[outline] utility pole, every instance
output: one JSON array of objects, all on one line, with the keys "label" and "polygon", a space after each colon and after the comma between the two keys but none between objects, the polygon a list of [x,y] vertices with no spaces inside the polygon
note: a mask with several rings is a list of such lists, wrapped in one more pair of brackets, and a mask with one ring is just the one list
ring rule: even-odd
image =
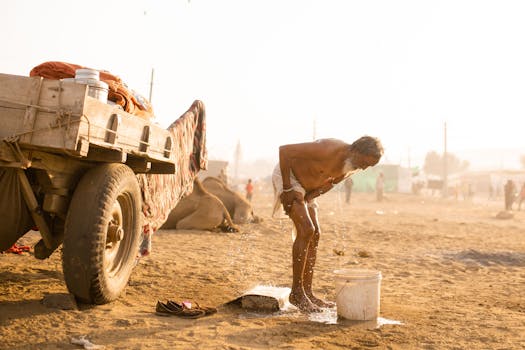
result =
[{"label": "utility pole", "polygon": [[448,158],[447,151],[447,125],[445,121],[444,126],[444,143],[443,164],[443,184],[442,195],[445,199],[446,198],[448,194],[448,175],[447,162]]},{"label": "utility pole", "polygon": [[153,88],[154,72],[154,68],[152,68],[151,73],[150,84],[149,99],[150,105],[152,102],[152,92]]}]

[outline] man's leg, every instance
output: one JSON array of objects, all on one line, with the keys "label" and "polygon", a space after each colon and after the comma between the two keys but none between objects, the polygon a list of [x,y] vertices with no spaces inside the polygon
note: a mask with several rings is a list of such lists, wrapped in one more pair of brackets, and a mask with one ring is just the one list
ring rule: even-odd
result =
[{"label": "man's leg", "polygon": [[309,246],[313,245],[314,227],[304,203],[295,201],[290,212],[290,216],[295,226],[297,232],[297,236],[293,244],[292,257],[293,261],[293,278],[292,287],[289,299],[290,303],[304,311],[311,312],[320,311],[319,307],[310,301],[305,292],[304,280],[305,276],[305,270],[307,265]]},{"label": "man's leg", "polygon": [[317,209],[314,207],[308,207],[308,212],[314,226],[314,233],[309,245],[308,249],[307,254],[306,264],[304,272],[303,282],[305,293],[311,301],[315,304],[320,307],[330,307],[335,305],[333,303],[327,302],[314,296],[312,290],[313,277],[314,269],[316,261],[317,251],[320,235],[320,227],[317,218]]}]

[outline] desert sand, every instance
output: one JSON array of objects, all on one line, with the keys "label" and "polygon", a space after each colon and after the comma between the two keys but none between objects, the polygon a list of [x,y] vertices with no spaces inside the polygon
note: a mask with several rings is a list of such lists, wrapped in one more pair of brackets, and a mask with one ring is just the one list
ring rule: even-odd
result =
[{"label": "desert sand", "polygon": [[[85,336],[93,343],[109,349],[495,349],[525,349],[525,211],[515,211],[512,219],[497,219],[496,214],[503,208],[503,201],[490,201],[479,198],[469,201],[403,194],[387,194],[387,200],[378,204],[373,194],[354,193],[350,204],[344,204],[343,193],[332,191],[319,199],[322,234],[314,280],[314,291],[321,297],[335,301],[335,282],[333,270],[343,268],[367,268],[382,271],[380,307],[381,318],[401,324],[350,321],[324,316],[333,314],[333,309],[319,317],[303,314],[292,308],[276,313],[255,313],[225,304],[256,285],[289,287],[291,280],[291,222],[286,218],[271,218],[272,194],[259,188],[253,199],[255,213],[263,218],[264,222],[243,225],[240,233],[174,230],[157,232],[153,239],[153,252],[136,266],[125,292],[116,302],[99,306],[78,305],[77,309],[65,310],[67,305],[44,305],[43,298],[67,296],[61,269],[60,250],[43,262],[28,254],[0,254],[0,349],[82,349],[71,343],[71,338]],[[204,306],[218,307],[216,314],[193,320],[159,316],[154,313],[157,300],[193,300]],[[36,236],[33,232],[20,240],[21,244],[34,244]]]}]

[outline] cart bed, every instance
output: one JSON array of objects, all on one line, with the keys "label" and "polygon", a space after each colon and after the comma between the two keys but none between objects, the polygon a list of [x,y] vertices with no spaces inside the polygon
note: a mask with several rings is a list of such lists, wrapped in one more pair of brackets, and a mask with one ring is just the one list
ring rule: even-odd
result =
[{"label": "cart bed", "polygon": [[[23,151],[35,150],[72,156],[78,158],[94,161],[127,163],[135,172],[164,173],[173,173],[175,169],[175,156],[173,152],[173,141],[169,131],[150,121],[123,111],[119,106],[107,104],[87,95],[89,86],[72,82],[66,82],[38,77],[29,77],[5,74],[0,74],[0,139],[9,142],[16,142]],[[3,141],[0,150],[0,165],[15,162],[14,156]]]}]

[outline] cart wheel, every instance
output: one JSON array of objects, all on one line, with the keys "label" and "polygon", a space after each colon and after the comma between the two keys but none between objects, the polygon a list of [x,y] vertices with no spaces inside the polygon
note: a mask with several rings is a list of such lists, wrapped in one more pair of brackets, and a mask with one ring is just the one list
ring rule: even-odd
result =
[{"label": "cart wheel", "polygon": [[104,304],[115,300],[124,289],[131,273],[138,252],[141,234],[141,192],[135,175],[129,167],[123,164],[104,164],[90,170],[82,177],[73,194],[65,224],[62,262],[65,281],[69,291],[81,301],[87,303]]}]

